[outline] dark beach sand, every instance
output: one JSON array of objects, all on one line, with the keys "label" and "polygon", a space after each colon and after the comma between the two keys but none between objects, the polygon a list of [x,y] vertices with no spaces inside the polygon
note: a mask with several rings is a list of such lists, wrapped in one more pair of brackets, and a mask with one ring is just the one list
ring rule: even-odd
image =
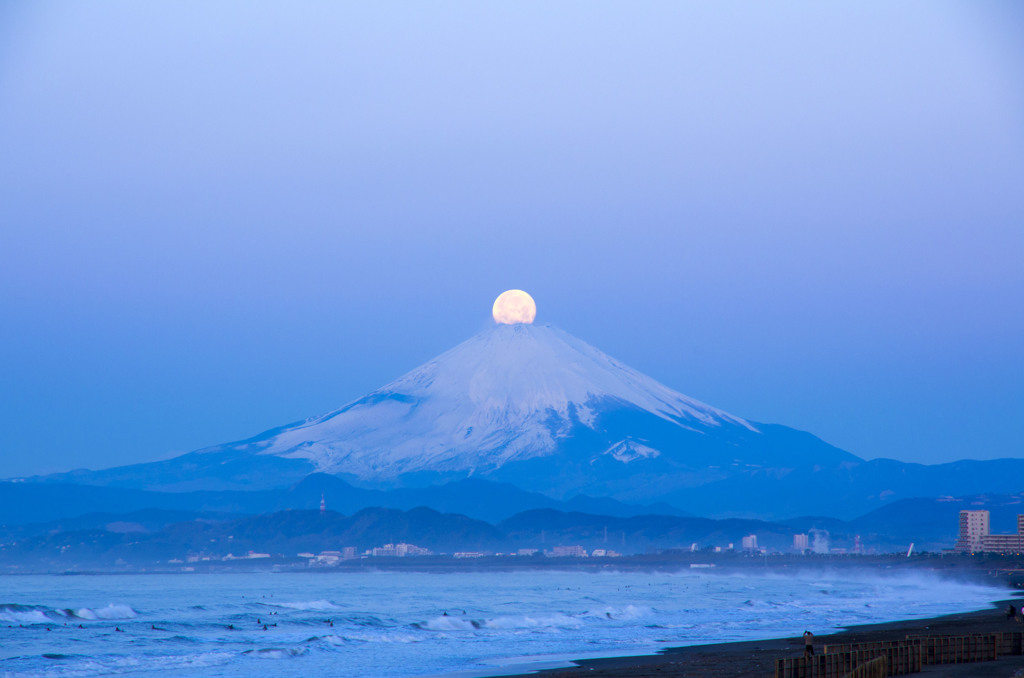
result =
[{"label": "dark beach sand", "polygon": [[[544,678],[578,678],[583,676],[606,678],[689,677],[742,678],[763,678],[774,675],[776,659],[803,656],[802,628],[793,628],[793,637],[753,641],[705,645],[667,649],[656,655],[577,660],[578,667],[546,670],[527,674]],[[1016,598],[998,603],[990,609],[931,618],[851,627],[838,633],[815,636],[815,650],[820,653],[824,644],[867,642],[902,639],[907,635],[964,635],[1005,631],[1024,631],[1024,625],[1006,619],[1005,611],[1010,602],[1019,607],[1024,599]],[[1024,676],[1024,656],[1005,656],[995,661],[955,665],[926,666],[919,675],[935,678],[942,676],[954,677],[1007,678],[1016,675]]]}]

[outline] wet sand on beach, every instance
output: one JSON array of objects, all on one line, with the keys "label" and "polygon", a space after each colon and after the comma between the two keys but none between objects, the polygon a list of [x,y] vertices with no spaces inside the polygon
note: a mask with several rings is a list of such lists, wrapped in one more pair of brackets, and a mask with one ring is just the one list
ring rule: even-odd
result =
[{"label": "wet sand on beach", "polygon": [[[578,667],[543,670],[526,674],[546,678],[579,678],[583,676],[605,678],[664,678],[668,676],[691,678],[762,678],[774,675],[776,659],[803,656],[803,628],[794,628],[792,637],[762,640],[671,648],[654,655],[577,660]],[[1005,612],[1009,603],[1019,607],[1024,599],[1017,598],[997,603],[990,609],[931,618],[852,627],[838,633],[815,635],[815,651],[820,653],[826,644],[899,640],[908,635],[963,635],[1010,631],[1024,631],[1024,625],[1007,619]],[[1015,675],[1024,676],[1024,655],[1001,657],[996,661],[954,665],[927,666],[919,675],[931,678],[946,677],[1010,678]]]}]

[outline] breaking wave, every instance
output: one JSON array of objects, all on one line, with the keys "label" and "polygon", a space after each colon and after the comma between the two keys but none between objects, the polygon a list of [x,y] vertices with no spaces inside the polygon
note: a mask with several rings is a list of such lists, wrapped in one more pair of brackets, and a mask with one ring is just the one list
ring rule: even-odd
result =
[{"label": "breaking wave", "polygon": [[137,612],[128,605],[110,604],[101,608],[56,608],[40,605],[0,604],[0,620],[11,623],[26,624],[65,622],[71,620],[114,620],[131,619],[137,617]]},{"label": "breaking wave", "polygon": [[253,657],[263,659],[285,659],[300,656],[305,654],[306,650],[301,648],[262,648],[244,651],[243,654]]},{"label": "breaking wave", "polygon": [[327,600],[315,600],[306,602],[292,602],[276,603],[277,606],[302,611],[319,611],[342,610],[344,607]]}]

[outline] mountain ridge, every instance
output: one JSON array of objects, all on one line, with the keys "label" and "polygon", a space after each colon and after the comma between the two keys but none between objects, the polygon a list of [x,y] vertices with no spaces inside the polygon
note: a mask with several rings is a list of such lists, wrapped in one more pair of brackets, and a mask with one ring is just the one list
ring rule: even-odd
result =
[{"label": "mountain ridge", "polygon": [[[509,464],[557,454],[560,440],[571,437],[580,429],[597,430],[597,419],[606,411],[620,409],[636,411],[696,433],[727,426],[757,431],[751,423],[677,392],[628,367],[569,334],[548,325],[494,325],[386,385],[333,411],[285,427],[276,427],[247,440],[209,448],[201,452],[242,451],[307,460],[319,471],[384,485],[418,473],[454,476],[494,472]],[[664,454],[645,440],[628,436],[602,442],[598,452],[624,463]]]},{"label": "mountain ridge", "polygon": [[[815,513],[848,519],[900,499],[1015,491],[1014,479],[1024,477],[1024,459],[963,461],[931,466],[880,459],[866,461],[807,432],[738,417],[686,396],[628,367],[585,342],[548,325],[494,325],[377,390],[321,415],[270,429],[246,439],[209,447],[162,461],[95,471],[82,470],[25,479],[29,483],[69,483],[175,492],[281,492],[320,472],[347,482],[350,493],[438,488],[478,478],[547,498],[526,500],[520,508],[551,508],[544,501],[565,502],[579,496],[628,504],[660,503],[691,514],[721,517],[783,519]],[[429,501],[447,507],[440,495]]]}]

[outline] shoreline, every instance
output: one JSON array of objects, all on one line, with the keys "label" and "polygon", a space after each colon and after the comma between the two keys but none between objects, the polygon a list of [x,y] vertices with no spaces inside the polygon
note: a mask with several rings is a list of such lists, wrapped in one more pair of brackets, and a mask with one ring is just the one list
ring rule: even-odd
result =
[{"label": "shoreline", "polygon": [[[578,678],[585,676],[604,678],[652,678],[656,676],[679,676],[709,678],[762,678],[774,676],[776,659],[803,656],[802,628],[794,628],[792,636],[752,640],[670,647],[648,655],[585,658],[567,660],[572,666],[551,666],[552,661],[540,661],[532,669],[523,663],[509,668],[511,672],[497,669],[493,672],[471,674],[476,678],[522,678],[527,675],[545,678]],[[834,632],[815,636],[815,651],[820,653],[825,644],[870,642],[900,640],[909,635],[963,635],[1009,631],[1024,631],[1024,625],[1007,619],[1004,612],[1010,603],[1019,608],[1024,602],[1024,593],[1011,590],[1006,591],[1010,597],[991,603],[990,608],[939,616],[844,627]],[[1019,671],[1024,675],[1024,656],[1011,655],[988,662],[927,667],[925,672],[945,676],[968,676],[1009,678]]]},{"label": "shoreline", "polygon": [[309,573],[384,571],[437,573],[487,571],[563,570],[598,572],[634,571],[674,571],[687,568],[718,573],[739,572],[755,570],[785,573],[809,569],[879,569],[893,572],[911,570],[931,570],[945,577],[962,577],[980,580],[999,580],[1013,588],[1024,588],[1024,559],[1020,556],[967,556],[962,554],[921,552],[910,557],[898,553],[876,554],[774,554],[758,556],[735,552],[711,553],[680,551],[610,557],[590,557],[484,556],[477,558],[456,558],[446,555],[394,557],[362,557],[314,567],[296,558],[273,558],[221,560],[184,563],[153,562],[145,566],[129,565],[122,567],[45,567],[41,568],[0,566],[0,576],[165,575],[280,573]]}]

